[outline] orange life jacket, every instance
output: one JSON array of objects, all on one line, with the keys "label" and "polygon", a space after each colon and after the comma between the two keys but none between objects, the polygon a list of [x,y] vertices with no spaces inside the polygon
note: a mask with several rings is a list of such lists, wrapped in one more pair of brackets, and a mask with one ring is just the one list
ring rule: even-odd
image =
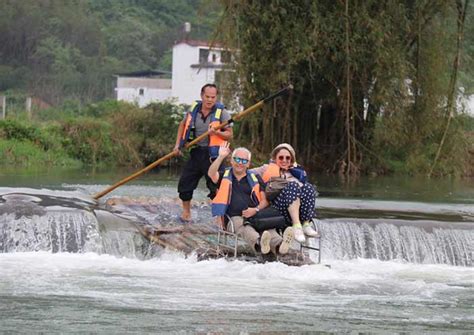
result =
[{"label": "orange life jacket", "polygon": [[270,161],[267,168],[263,174],[262,177],[263,180],[266,184],[270,179],[272,177],[279,177],[280,175],[280,168],[277,164],[272,161]]},{"label": "orange life jacket", "polygon": [[[195,132],[195,122],[197,115],[201,109],[202,105],[202,101],[196,100],[192,106],[191,111],[187,113],[185,120],[184,130],[182,136],[180,140],[180,148],[182,148],[187,142],[192,141],[196,137]],[[222,112],[225,107],[222,103],[217,102],[213,107],[210,113],[210,126],[215,127],[219,126],[222,122],[221,121]],[[217,135],[209,135],[209,151],[210,157],[214,159],[218,156],[219,147],[226,141]]]},{"label": "orange life jacket", "polygon": [[[266,184],[270,179],[272,177],[279,177],[280,175],[280,169],[278,165],[273,161],[270,161],[267,168],[263,174],[262,177],[263,180]],[[302,183],[305,183],[307,179],[307,175],[305,170],[299,165],[289,168],[289,172]]]},{"label": "orange life jacket", "polygon": [[[224,172],[218,191],[212,202],[212,216],[224,216],[226,212],[231,200],[232,186],[232,181],[233,177],[232,172],[232,168],[227,168]],[[261,200],[260,185],[257,178],[255,174],[248,171],[246,177],[251,188],[252,189],[251,194],[252,200],[259,204]]]}]

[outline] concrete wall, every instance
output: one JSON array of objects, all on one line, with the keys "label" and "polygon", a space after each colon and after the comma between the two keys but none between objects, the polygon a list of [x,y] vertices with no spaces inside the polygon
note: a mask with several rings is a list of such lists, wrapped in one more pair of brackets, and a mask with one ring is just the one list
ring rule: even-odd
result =
[{"label": "concrete wall", "polygon": [[164,78],[158,78],[136,77],[117,77],[117,88],[141,88],[146,87],[150,88],[167,89],[171,89],[171,80]]},{"label": "concrete wall", "polygon": [[166,100],[171,97],[171,79],[152,78],[117,77],[117,85],[116,92],[117,100],[137,103],[141,108],[151,103]]}]

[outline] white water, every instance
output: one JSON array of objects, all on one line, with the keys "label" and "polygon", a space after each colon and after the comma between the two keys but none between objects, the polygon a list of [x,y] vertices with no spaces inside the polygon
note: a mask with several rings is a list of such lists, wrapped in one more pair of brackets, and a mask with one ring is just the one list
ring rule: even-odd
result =
[{"label": "white water", "polygon": [[[93,249],[94,230],[89,241],[75,254],[60,252],[22,252],[0,253],[0,333],[165,333],[203,333],[302,332],[325,331],[329,332],[424,333],[470,333],[474,331],[474,269],[470,267],[405,262],[402,251],[421,246],[426,249],[427,259],[406,259],[415,262],[428,263],[437,261],[429,246],[437,241],[428,240],[436,235],[456,236],[458,230],[450,228],[435,234],[424,232],[414,225],[401,231],[396,224],[379,223],[375,230],[369,221],[345,220],[324,221],[323,231],[326,241],[332,241],[323,254],[323,263],[331,263],[331,268],[317,265],[298,267],[289,267],[280,263],[257,264],[235,261],[218,260],[197,262],[195,258],[171,253],[147,260],[137,260],[137,243],[125,232],[101,232],[102,241],[96,240],[98,249]],[[319,207],[370,210],[428,213],[441,216],[446,213],[469,219],[474,212],[473,207],[466,205],[336,199],[318,199]],[[174,186],[166,187],[124,186],[112,195],[177,197]],[[460,247],[472,248],[471,230],[462,230]],[[105,186],[73,185],[88,194],[101,191]],[[365,234],[373,231],[373,241],[388,246],[383,241],[390,239],[389,248],[369,245]],[[60,223],[62,212],[52,206],[54,221]],[[396,258],[400,260],[350,259],[354,257]],[[205,191],[199,190],[196,199],[205,200]],[[88,227],[92,222],[78,220],[80,227]],[[400,238],[406,238],[410,245],[404,247]],[[46,244],[35,250],[52,250]],[[203,210],[193,209],[193,215],[201,215]],[[110,254],[98,255],[106,249]],[[467,251],[472,262],[472,250]]]},{"label": "white water", "polygon": [[372,260],[333,261],[331,269],[316,265],[294,268],[279,263],[257,264],[235,261],[217,260],[201,262],[175,254],[167,254],[158,259],[143,261],[90,253],[78,254],[37,252],[0,254],[0,333],[79,332],[123,333],[128,332],[220,332],[229,333],[275,331],[279,332],[326,331],[401,332],[467,332],[474,329],[474,272],[472,268],[456,267],[444,265],[420,265]]}]

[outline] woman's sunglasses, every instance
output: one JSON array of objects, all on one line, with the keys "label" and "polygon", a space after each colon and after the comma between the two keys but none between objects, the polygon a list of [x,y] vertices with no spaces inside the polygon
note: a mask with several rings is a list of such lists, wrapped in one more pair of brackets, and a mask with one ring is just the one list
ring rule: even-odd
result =
[{"label": "woman's sunglasses", "polygon": [[236,163],[241,164],[239,163],[243,164],[247,164],[249,161],[248,159],[244,159],[239,157],[233,157],[233,159]]},{"label": "woman's sunglasses", "polygon": [[291,156],[278,156],[277,159],[281,161],[291,161]]}]

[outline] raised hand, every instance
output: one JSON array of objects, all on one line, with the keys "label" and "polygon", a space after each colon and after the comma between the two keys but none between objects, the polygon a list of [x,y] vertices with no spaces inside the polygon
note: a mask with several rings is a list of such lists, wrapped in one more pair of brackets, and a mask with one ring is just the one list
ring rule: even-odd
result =
[{"label": "raised hand", "polygon": [[225,142],[220,146],[218,155],[222,157],[227,157],[230,153],[231,152],[230,148],[230,144],[227,142]]}]

